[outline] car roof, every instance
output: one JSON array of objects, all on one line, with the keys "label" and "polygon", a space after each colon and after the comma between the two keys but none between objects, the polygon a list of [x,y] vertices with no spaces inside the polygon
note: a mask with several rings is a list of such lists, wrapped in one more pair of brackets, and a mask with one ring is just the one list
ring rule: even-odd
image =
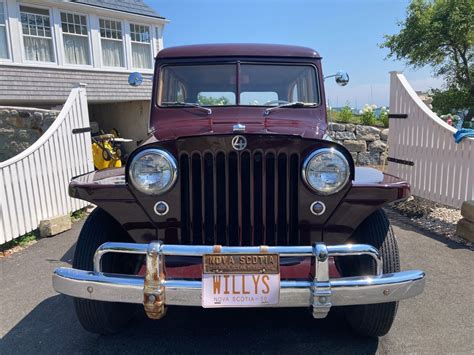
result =
[{"label": "car roof", "polygon": [[285,57],[320,58],[319,53],[313,49],[307,47],[287,45],[269,44],[201,44],[197,45],[189,45],[172,47],[166,48],[157,53],[157,58],[161,59],[168,58],[212,57]]}]

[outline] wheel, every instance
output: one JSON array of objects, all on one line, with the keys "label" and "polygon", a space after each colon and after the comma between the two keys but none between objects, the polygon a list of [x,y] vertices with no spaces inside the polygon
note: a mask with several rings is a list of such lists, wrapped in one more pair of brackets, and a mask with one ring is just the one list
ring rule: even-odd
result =
[{"label": "wheel", "polygon": [[[375,212],[366,219],[357,229],[351,239],[351,243],[368,244],[376,247],[379,251],[383,261],[383,273],[391,273],[400,271],[399,252],[395,236],[388,219],[384,211],[381,209]],[[374,337],[382,336],[388,333],[392,325],[396,315],[398,306],[398,302],[391,302],[389,303],[351,306],[343,307],[346,320],[353,330],[360,335]],[[336,262],[343,276],[372,275],[376,275],[376,265],[372,258],[368,256],[360,257],[344,257],[338,258]]]},{"label": "wheel", "polygon": [[[133,242],[127,234],[115,220],[102,209],[96,208],[87,219],[80,233],[76,246],[73,263],[73,267],[77,269],[93,271],[93,257],[96,250],[100,245],[108,241],[125,242]],[[139,305],[123,303],[116,303],[74,298],[74,302],[76,314],[83,328],[90,332],[101,334],[112,334],[117,332],[125,327],[133,317]],[[111,253],[105,255],[102,259],[102,271],[112,273],[133,274],[137,273],[140,263],[140,258],[124,254]]]}]

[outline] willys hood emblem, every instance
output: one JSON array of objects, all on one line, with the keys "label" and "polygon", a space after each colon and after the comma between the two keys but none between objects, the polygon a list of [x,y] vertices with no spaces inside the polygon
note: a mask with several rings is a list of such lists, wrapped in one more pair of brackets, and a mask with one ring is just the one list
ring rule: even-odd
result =
[{"label": "willys hood emblem", "polygon": [[247,147],[247,140],[244,136],[238,135],[232,138],[232,145],[235,150],[240,151],[241,151]]}]

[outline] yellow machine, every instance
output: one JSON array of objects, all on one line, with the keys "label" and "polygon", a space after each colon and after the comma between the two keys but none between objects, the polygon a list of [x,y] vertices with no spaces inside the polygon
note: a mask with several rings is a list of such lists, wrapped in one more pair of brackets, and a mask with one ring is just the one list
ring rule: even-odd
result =
[{"label": "yellow machine", "polygon": [[95,168],[99,170],[115,167],[122,167],[121,156],[121,149],[114,144],[115,138],[116,138],[114,134],[105,134],[93,137],[92,138],[93,143],[92,145],[93,159]]}]

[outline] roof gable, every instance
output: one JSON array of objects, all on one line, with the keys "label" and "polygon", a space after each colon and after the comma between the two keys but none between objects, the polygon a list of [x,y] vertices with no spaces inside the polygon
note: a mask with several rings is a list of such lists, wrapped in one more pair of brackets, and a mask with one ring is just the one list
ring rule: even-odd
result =
[{"label": "roof gable", "polygon": [[165,19],[162,16],[143,2],[142,0],[70,0],[71,2],[81,4],[103,8],[118,11],[134,14],[151,17]]}]

